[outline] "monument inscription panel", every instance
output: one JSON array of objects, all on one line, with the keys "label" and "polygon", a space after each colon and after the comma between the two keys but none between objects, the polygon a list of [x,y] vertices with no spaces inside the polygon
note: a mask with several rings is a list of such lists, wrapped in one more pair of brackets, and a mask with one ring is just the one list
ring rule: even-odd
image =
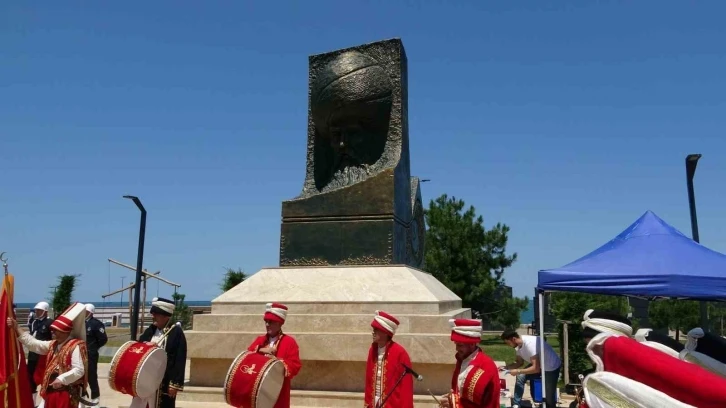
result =
[{"label": "monument inscription panel", "polygon": [[280,253],[280,266],[405,264],[416,267],[423,267],[423,217],[418,180],[411,178],[408,141],[407,102],[407,71],[405,51],[400,39],[392,39],[309,57],[308,137],[305,180],[300,196],[282,203],[282,219]]}]

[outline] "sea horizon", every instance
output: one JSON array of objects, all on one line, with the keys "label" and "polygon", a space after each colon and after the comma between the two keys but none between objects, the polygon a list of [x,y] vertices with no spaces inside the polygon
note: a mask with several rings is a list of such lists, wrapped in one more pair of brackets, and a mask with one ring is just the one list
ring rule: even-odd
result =
[{"label": "sea horizon", "polygon": [[[530,324],[534,319],[534,300],[530,298],[527,310],[523,311],[520,315],[520,324]],[[80,302],[83,303],[92,303],[97,308],[126,308],[129,306],[128,302],[109,301],[107,302]],[[185,300],[184,303],[188,306],[211,306],[211,300],[197,300],[191,301]],[[16,303],[17,308],[22,309],[35,307],[36,303]],[[145,302],[146,306],[151,306],[151,301]]]}]

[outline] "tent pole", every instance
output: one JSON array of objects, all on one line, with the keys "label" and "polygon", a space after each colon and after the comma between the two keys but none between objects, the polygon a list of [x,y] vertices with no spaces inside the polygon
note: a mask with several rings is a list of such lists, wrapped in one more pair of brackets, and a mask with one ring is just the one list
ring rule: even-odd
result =
[{"label": "tent pole", "polygon": [[539,319],[540,351],[539,349],[540,359],[541,378],[542,384],[542,393],[543,407],[547,408],[546,396],[547,394],[547,385],[545,379],[545,359],[544,344],[545,340],[544,333],[544,291],[540,290],[539,293],[539,297],[538,301],[539,305]]}]

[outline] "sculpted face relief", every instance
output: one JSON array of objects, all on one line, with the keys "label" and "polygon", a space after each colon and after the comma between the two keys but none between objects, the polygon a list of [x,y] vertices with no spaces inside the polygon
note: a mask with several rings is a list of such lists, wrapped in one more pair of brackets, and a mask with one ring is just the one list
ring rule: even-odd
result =
[{"label": "sculpted face relief", "polygon": [[386,144],[391,107],[392,85],[389,77],[380,65],[372,58],[355,51],[340,54],[323,68],[313,83],[311,93],[311,108],[316,130],[316,142],[321,144],[318,149],[328,154],[321,154],[327,159],[320,163],[315,179],[316,187],[322,192],[350,185],[364,180],[383,166],[375,165],[382,157]]}]

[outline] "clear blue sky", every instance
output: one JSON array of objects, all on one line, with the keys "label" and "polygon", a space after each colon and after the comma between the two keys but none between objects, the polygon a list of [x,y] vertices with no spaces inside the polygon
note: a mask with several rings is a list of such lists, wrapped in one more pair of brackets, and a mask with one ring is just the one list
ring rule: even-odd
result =
[{"label": "clear blue sky", "polygon": [[[46,297],[59,274],[82,273],[77,299],[98,302],[110,286],[115,289],[133,273],[105,262],[110,257],[135,265],[139,212],[122,194],[139,195],[149,211],[145,267],[178,282],[189,300],[209,300],[219,294],[218,285],[226,265],[250,272],[278,264],[281,201],[300,193],[305,172],[307,56],[391,37],[401,37],[408,53],[411,161],[413,174],[433,180],[423,185],[425,202],[443,193],[460,197],[482,214],[488,226],[501,221],[511,226],[510,248],[520,259],[505,276],[517,295],[532,295],[538,269],[563,265],[606,242],[649,209],[690,235],[684,164],[687,153],[704,153],[695,180],[702,243],[726,253],[723,181],[726,177],[726,24],[726,3],[670,1],[524,1],[421,2],[368,1],[260,2],[65,2],[2,2],[0,14],[0,251],[9,251],[11,269],[17,276],[17,302],[33,302]],[[172,293],[162,285],[161,296]]]}]

